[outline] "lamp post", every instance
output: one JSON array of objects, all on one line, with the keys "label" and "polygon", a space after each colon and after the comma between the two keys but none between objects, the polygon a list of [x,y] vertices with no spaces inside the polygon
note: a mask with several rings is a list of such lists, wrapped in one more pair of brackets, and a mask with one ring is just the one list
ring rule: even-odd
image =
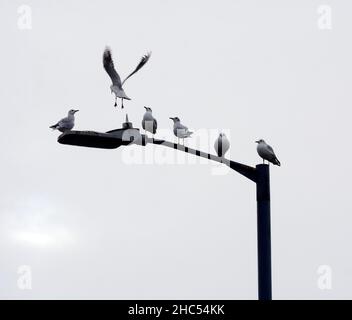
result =
[{"label": "lamp post", "polygon": [[258,164],[255,168],[230,160],[223,158],[178,144],[164,140],[151,138],[139,133],[139,129],[133,127],[132,123],[128,121],[128,117],[126,115],[126,121],[121,128],[102,133],[90,131],[67,131],[60,135],[58,139],[59,143],[64,144],[88,147],[110,149],[114,149],[124,145],[136,144],[143,146],[150,143],[178,150],[224,164],[252,181],[256,183],[257,217],[257,239],[258,261],[258,300],[272,300],[271,271],[271,239],[270,206],[270,190],[269,165],[265,164]]}]

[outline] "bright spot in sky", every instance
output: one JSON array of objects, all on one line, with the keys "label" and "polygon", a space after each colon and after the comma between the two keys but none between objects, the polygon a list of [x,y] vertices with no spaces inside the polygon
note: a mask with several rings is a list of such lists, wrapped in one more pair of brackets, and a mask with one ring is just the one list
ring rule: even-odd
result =
[{"label": "bright spot in sky", "polygon": [[8,214],[3,216],[4,221],[0,220],[2,226],[6,225],[7,232],[16,244],[41,248],[54,247],[60,247],[70,245],[73,241],[72,232],[68,229],[66,227],[64,211],[57,207],[57,203],[51,203],[50,199],[44,198],[46,197],[34,196],[27,199],[23,199],[16,208],[12,209]]},{"label": "bright spot in sky", "polygon": [[52,245],[55,241],[52,236],[48,234],[32,232],[19,232],[15,234],[15,238],[19,241],[25,243],[26,243],[37,246],[45,246]]},{"label": "bright spot in sky", "polygon": [[31,231],[22,231],[13,233],[15,241],[20,243],[38,247],[50,247],[66,245],[70,243],[72,239],[68,233],[64,230],[52,230],[51,232]]}]

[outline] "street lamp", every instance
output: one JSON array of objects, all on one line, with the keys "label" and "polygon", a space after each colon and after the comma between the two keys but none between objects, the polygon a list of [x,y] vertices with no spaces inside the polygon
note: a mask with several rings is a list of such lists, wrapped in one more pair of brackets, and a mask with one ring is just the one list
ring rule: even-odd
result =
[{"label": "street lamp", "polygon": [[257,217],[257,239],[258,261],[258,296],[259,300],[272,300],[271,261],[271,234],[270,211],[270,189],[269,164],[258,164],[255,168],[230,160],[223,158],[178,144],[170,142],[165,140],[150,138],[146,135],[140,133],[139,129],[133,127],[132,123],[128,121],[128,117],[126,115],[126,121],[121,128],[102,133],[91,131],[66,131],[58,137],[58,142],[62,144],[107,149],[112,149],[133,144],[144,146],[149,143],[167,147],[188,153],[224,164],[252,181],[256,183]]}]

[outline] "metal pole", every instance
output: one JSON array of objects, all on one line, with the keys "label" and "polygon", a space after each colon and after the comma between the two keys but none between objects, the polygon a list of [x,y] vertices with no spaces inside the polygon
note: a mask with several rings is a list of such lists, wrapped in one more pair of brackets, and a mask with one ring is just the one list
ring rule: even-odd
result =
[{"label": "metal pole", "polygon": [[145,146],[147,143],[151,143],[164,146],[188,153],[227,165],[232,169],[256,183],[257,199],[257,225],[258,259],[258,296],[259,300],[272,300],[271,271],[271,243],[270,210],[270,194],[269,165],[265,164],[258,164],[256,168],[210,154],[178,144],[164,140],[149,138],[145,135],[140,135],[138,129],[132,128],[132,124],[126,119],[128,125],[124,124],[124,128],[113,130],[106,133],[101,133],[89,131],[67,131],[60,135],[58,139],[58,143],[66,144],[90,147],[112,149],[116,148],[122,145],[127,145],[132,143],[135,135],[131,134],[127,135],[128,140],[123,139],[124,132],[130,130],[136,130],[140,139],[138,144]]},{"label": "metal pole", "polygon": [[270,205],[270,188],[269,165],[265,164],[256,165],[257,177],[256,185],[257,187],[257,235],[258,257],[258,296],[259,300],[272,300],[271,270],[271,238]]}]

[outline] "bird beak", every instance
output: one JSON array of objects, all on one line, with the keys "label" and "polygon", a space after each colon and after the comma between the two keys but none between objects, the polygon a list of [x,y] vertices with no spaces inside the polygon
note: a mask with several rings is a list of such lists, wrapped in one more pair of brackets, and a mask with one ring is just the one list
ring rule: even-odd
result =
[{"label": "bird beak", "polygon": [[147,111],[147,107],[145,106],[144,107]]},{"label": "bird beak", "polygon": [[258,140],[256,141],[255,142],[255,143],[259,143],[259,140]]},{"label": "bird beak", "polygon": [[174,120],[176,118],[171,117],[168,119]]},{"label": "bird beak", "polygon": [[75,110],[74,109],[75,113],[79,111],[80,110]]}]

